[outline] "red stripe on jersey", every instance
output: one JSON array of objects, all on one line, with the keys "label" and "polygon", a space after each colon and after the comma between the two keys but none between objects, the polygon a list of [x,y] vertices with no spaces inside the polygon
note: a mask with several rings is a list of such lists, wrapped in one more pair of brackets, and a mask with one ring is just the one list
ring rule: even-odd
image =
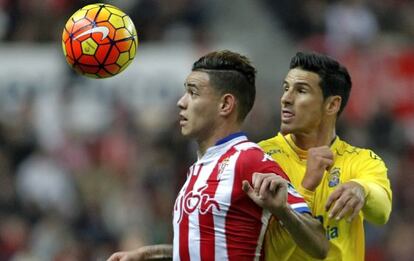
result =
[{"label": "red stripe on jersey", "polygon": [[[189,230],[188,232],[189,226],[189,220],[188,215],[183,213],[182,219],[180,223],[180,227],[179,248],[180,260],[183,261],[190,261],[189,246]],[[193,167],[193,169],[190,174],[191,175],[189,184],[188,185],[186,189],[185,194],[186,194],[193,190],[194,183],[195,183],[203,166],[201,163],[200,165],[196,175],[194,175],[194,171],[196,166]],[[180,200],[180,201],[185,200],[183,196]],[[182,205],[181,202],[179,202],[179,205]]]},{"label": "red stripe on jersey", "polygon": [[[205,214],[199,216],[200,240],[200,256],[201,260],[215,261],[215,253],[211,251],[215,249],[215,240],[214,221],[213,208],[206,202],[200,206],[200,211]],[[226,159],[233,155],[236,151],[233,147],[221,156],[209,177],[207,181],[208,186],[204,193],[210,196],[208,198],[214,198],[219,182],[218,177],[221,167],[221,163]],[[216,207],[220,207],[218,205]]]},{"label": "red stripe on jersey", "polygon": [[[235,172],[235,177],[233,185],[233,189],[231,199],[231,204],[226,217],[225,230],[228,236],[226,238],[227,242],[228,256],[228,261],[254,260],[257,246],[259,236],[263,224],[261,221],[263,209],[253,202],[242,189],[242,180],[248,180],[251,184],[251,177],[253,172],[259,171],[263,170],[263,162],[261,162],[263,155],[258,149],[249,149],[241,152],[236,163]],[[262,155],[259,161],[256,154]],[[243,242],[240,242],[240,238],[244,238]],[[249,165],[249,170],[244,167]],[[252,222],[252,220],[256,220],[256,222]],[[243,244],[243,248],[239,247]]]}]

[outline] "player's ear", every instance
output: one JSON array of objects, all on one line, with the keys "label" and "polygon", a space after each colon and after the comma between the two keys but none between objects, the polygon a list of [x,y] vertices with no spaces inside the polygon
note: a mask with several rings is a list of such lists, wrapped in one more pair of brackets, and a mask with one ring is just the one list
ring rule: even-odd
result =
[{"label": "player's ear", "polygon": [[230,114],[235,110],[236,104],[236,99],[234,95],[229,93],[225,93],[227,94],[222,95],[220,105],[219,103],[220,109],[219,107],[220,115],[226,116]]},{"label": "player's ear", "polygon": [[328,96],[325,102],[325,110],[327,115],[334,115],[338,113],[339,112],[342,100],[341,96],[336,95],[334,96]]}]

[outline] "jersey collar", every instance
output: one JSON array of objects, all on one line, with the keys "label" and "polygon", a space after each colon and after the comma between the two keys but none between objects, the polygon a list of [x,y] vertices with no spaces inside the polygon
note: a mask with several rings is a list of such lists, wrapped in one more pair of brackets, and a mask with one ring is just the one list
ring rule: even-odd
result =
[{"label": "jersey collar", "polygon": [[218,156],[222,155],[224,153],[233,146],[241,142],[248,141],[248,139],[245,133],[243,132],[238,132],[229,135],[217,141],[215,145],[207,149],[204,155],[200,158],[198,158],[198,163],[202,163],[208,161],[213,160]]},{"label": "jersey collar", "polygon": [[292,136],[293,135],[289,134],[285,136],[283,136],[285,140],[292,149],[296,154],[300,160],[306,160],[308,155],[308,151],[300,148],[295,144],[292,138]]},{"label": "jersey collar", "polygon": [[[295,144],[292,138],[292,135],[290,134],[285,135],[285,136],[281,134],[283,138],[284,138],[286,142],[292,149],[296,154],[300,160],[306,160],[308,155],[308,151],[300,148]],[[335,151],[338,146],[340,139],[337,135],[336,135],[334,139],[332,141],[330,145],[331,150],[335,153]]]},{"label": "jersey collar", "polygon": [[247,135],[243,132],[237,132],[232,134],[231,134],[221,139],[216,142],[215,146],[223,144],[235,138],[243,136],[245,136]]}]

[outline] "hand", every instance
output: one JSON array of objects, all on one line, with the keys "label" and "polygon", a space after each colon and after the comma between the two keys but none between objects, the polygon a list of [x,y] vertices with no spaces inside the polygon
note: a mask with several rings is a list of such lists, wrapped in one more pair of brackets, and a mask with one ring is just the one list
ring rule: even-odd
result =
[{"label": "hand", "polygon": [[330,195],[328,199],[325,207],[327,212],[333,204],[333,206],[328,216],[330,218],[334,218],[338,220],[342,219],[349,211],[351,214],[347,219],[348,222],[351,222],[352,220],[359,212],[365,204],[365,190],[360,184],[356,182],[351,181],[345,183],[341,185]]},{"label": "hand", "polygon": [[277,175],[273,173],[262,174],[260,173],[253,173],[252,180],[253,188],[247,180],[243,180],[242,188],[245,193],[258,205],[263,208],[268,209],[271,213],[276,215],[287,209],[287,193],[288,181]]},{"label": "hand", "polygon": [[113,254],[109,257],[107,261],[140,261],[145,260],[144,251],[143,253],[142,248],[138,248],[140,249],[129,251],[117,252]]},{"label": "hand", "polygon": [[171,244],[161,244],[157,245],[153,245],[145,246],[139,248],[135,250],[114,253],[107,261],[132,261],[153,260],[162,260],[167,259],[167,260],[172,258],[172,254],[173,252]]},{"label": "hand", "polygon": [[304,177],[302,181],[302,187],[310,191],[314,191],[321,181],[323,177],[325,170],[329,169],[332,166],[334,157],[332,152],[328,146],[319,146],[321,147],[316,147],[308,149],[308,154],[306,171]]}]

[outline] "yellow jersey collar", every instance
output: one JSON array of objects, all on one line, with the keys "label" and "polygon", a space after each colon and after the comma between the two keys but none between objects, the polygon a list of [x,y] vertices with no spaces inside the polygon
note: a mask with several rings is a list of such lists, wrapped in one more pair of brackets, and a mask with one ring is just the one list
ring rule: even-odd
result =
[{"label": "yellow jersey collar", "polygon": [[[292,136],[291,134],[283,135],[280,133],[279,134],[284,138],[286,142],[289,146],[296,154],[300,160],[306,160],[308,155],[308,151],[300,148],[295,144],[292,138]],[[339,146],[340,142],[340,138],[336,135],[334,139],[332,141],[330,145],[331,150],[335,153],[338,146]]]}]

